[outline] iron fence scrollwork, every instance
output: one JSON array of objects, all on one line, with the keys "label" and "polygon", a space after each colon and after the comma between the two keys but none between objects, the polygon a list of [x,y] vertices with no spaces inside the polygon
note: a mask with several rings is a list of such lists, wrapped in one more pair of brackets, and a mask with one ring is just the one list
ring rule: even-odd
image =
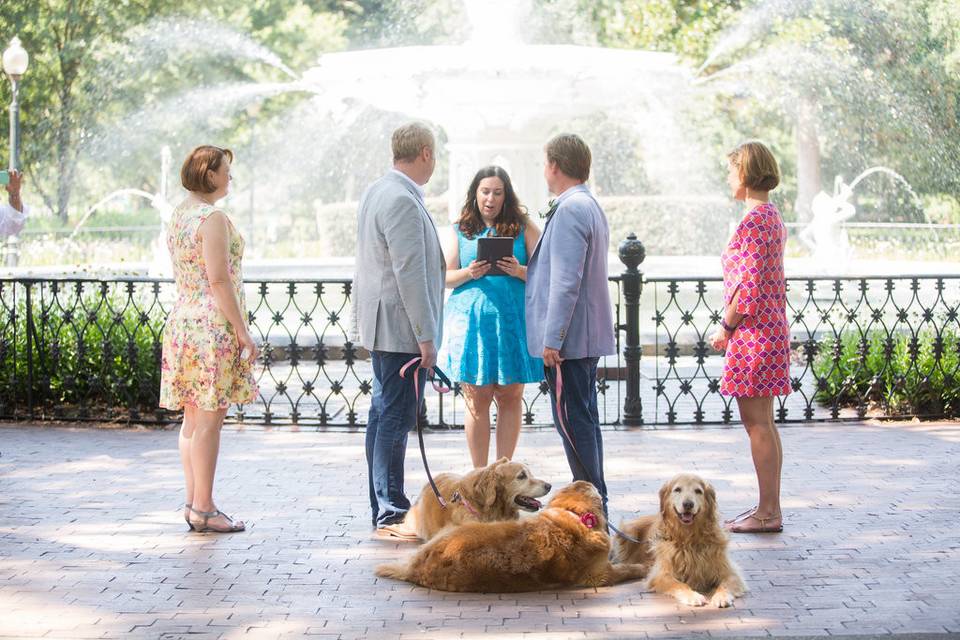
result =
[{"label": "iron fence scrollwork", "polygon": [[[842,420],[869,417],[944,417],[960,415],[960,275],[788,277],[787,301],[791,333],[793,393],[775,402],[778,421]],[[163,323],[176,294],[172,281],[145,277],[83,278],[0,278],[0,419],[120,420],[139,423],[168,422],[178,417],[158,407]],[[644,245],[631,233],[618,248],[625,271],[610,278],[618,354],[600,360],[597,390],[602,423],[625,427],[691,424],[731,424],[736,418],[732,400],[718,393],[723,357],[708,346],[707,337],[720,322],[720,277],[647,277],[638,269],[645,259]],[[251,329],[263,348],[258,370],[260,393],[256,403],[231,409],[231,419],[237,422],[300,427],[360,429],[364,424],[373,389],[368,352],[351,341],[347,325],[352,284],[349,279],[259,280],[245,283]],[[451,428],[462,424],[462,398],[457,384],[451,394],[428,393],[425,418],[432,427]],[[546,382],[526,386],[522,419],[527,426],[552,423]]]}]

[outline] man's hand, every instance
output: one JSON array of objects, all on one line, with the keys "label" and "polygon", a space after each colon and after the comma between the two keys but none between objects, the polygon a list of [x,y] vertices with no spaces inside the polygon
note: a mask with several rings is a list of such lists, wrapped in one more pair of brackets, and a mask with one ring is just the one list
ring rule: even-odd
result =
[{"label": "man's hand", "polygon": [[543,351],[542,357],[545,366],[550,367],[558,366],[562,363],[563,359],[561,358],[559,350],[545,347]]},{"label": "man's hand", "polygon": [[426,369],[431,369],[436,365],[437,359],[437,351],[432,340],[430,341],[420,342],[419,344],[421,359],[419,366],[419,368]]},{"label": "man's hand", "polygon": [[17,170],[9,171],[9,183],[5,186],[8,196],[9,204],[18,211],[22,212],[23,209],[20,192],[21,191],[22,173]]}]

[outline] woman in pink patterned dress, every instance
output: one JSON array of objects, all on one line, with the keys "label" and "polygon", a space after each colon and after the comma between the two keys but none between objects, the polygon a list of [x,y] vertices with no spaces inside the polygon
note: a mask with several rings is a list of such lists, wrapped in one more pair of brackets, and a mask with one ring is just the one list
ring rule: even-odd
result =
[{"label": "woman in pink patterned dress", "polygon": [[241,265],[244,242],[226,213],[215,205],[228,192],[233,155],[230,150],[206,145],[192,150],[181,168],[181,182],[190,194],[174,209],[167,233],[167,243],[171,255],[178,296],[168,316],[163,335],[160,405],[171,410],[183,409],[184,417],[179,438],[179,449],[186,483],[186,507],[184,516],[191,530],[224,533],[242,531],[245,527],[217,509],[212,496],[222,426],[228,406],[233,403],[248,403],[255,400],[258,390],[250,367],[258,355],[258,349],[249,332],[244,301]]},{"label": "woman in pink patterned dress", "polygon": [[749,437],[759,488],[759,505],[726,522],[729,531],[740,533],[782,532],[780,490],[782,447],[774,419],[774,397],[789,394],[791,387],[789,372],[789,326],[786,315],[786,288],[783,259],[786,231],[779,211],[769,200],[769,192],[779,184],[779,168],[770,150],[760,142],[750,141],[741,144],[728,155],[729,164],[728,183],[734,198],[745,203],[747,212],[737,227],[721,257],[724,285],[724,310],[720,328],[710,339],[713,347],[726,353],[720,388],[720,393],[736,398],[741,418]]}]

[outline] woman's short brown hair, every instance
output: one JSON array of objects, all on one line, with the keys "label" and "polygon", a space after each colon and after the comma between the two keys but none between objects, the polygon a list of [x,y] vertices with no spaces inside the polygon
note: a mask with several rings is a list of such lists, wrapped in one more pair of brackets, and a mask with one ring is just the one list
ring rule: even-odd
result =
[{"label": "woman's short brown hair", "polygon": [[182,166],[180,175],[183,187],[189,191],[204,193],[211,193],[217,190],[212,183],[207,172],[212,171],[216,172],[220,167],[225,157],[232,164],[234,157],[232,150],[209,145],[202,145],[195,148],[189,153]]},{"label": "woman's short brown hair", "polygon": [[780,174],[778,164],[774,156],[768,147],[760,141],[752,140],[741,143],[727,155],[730,164],[738,169],[741,184],[752,190],[768,192],[777,187],[780,181]]},{"label": "woman's short brown hair", "polygon": [[545,149],[547,161],[556,163],[561,172],[567,176],[585,182],[589,179],[592,159],[591,151],[585,141],[576,134],[565,133],[556,135],[547,142]]}]

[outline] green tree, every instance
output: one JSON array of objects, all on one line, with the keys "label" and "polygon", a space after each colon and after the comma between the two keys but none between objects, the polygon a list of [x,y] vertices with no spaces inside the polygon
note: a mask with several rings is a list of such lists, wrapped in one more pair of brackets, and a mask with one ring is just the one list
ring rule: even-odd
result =
[{"label": "green tree", "polygon": [[110,89],[109,84],[97,86],[93,83],[95,66],[102,62],[98,53],[128,28],[175,6],[168,0],[35,0],[31,2],[6,1],[0,15],[0,33],[18,34],[31,56],[31,64],[22,84],[22,127],[30,133],[23,136],[22,162],[32,188],[40,194],[47,207],[66,221],[76,175],[78,152],[82,140],[94,130],[103,99]]}]

